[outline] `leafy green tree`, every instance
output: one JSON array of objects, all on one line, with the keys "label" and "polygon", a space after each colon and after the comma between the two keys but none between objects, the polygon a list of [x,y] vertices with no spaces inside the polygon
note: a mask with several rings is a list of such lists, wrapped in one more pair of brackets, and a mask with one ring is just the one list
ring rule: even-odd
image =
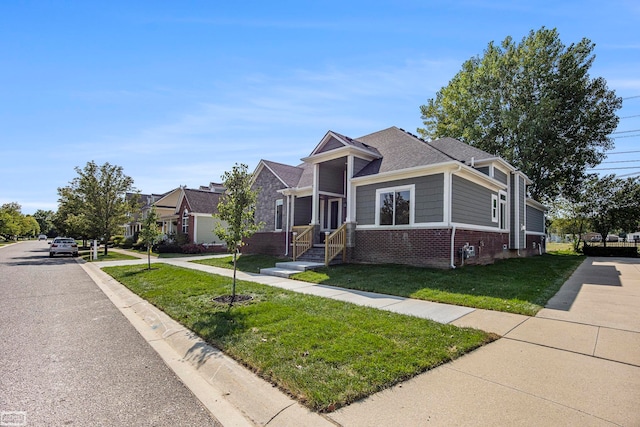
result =
[{"label": "leafy green tree", "polygon": [[425,127],[417,130],[425,138],[453,137],[503,158],[526,174],[534,182],[530,189],[533,197],[547,202],[561,195],[569,199],[579,192],[580,186],[587,176],[586,169],[596,166],[603,160],[605,151],[614,147],[610,133],[615,130],[619,120],[616,113],[623,101],[607,88],[605,78],[590,78],[589,71],[595,59],[593,52],[595,45],[586,38],[577,43],[566,46],[561,42],[557,30],[543,28],[533,31],[518,44],[509,36],[499,45],[490,42],[482,57],[473,57],[465,62],[447,86],[438,91],[435,97],[419,108]]},{"label": "leafy green tree", "polygon": [[586,213],[585,205],[582,198],[571,200],[560,198],[551,205],[551,209],[549,213],[549,218],[551,222],[549,229],[562,236],[570,235],[574,252],[578,252],[581,238],[587,230],[589,223]]},{"label": "leafy green tree", "polygon": [[38,209],[33,215],[34,219],[38,222],[40,229],[40,233],[46,234],[48,236],[52,236],[56,232],[54,223],[55,213],[50,210],[44,210]]},{"label": "leafy green tree", "polygon": [[600,234],[606,247],[606,237],[613,231],[633,231],[639,225],[640,211],[640,200],[636,197],[640,192],[638,188],[640,184],[636,178],[621,179],[611,175],[600,178],[595,177],[588,181],[584,193],[584,209],[594,231]]},{"label": "leafy green tree", "polygon": [[59,199],[58,200],[58,209],[54,217],[53,222],[59,236],[60,235],[83,239],[83,246],[87,246],[87,241],[90,237],[89,222],[82,210],[83,206],[83,202],[80,195],[76,193],[72,187],[68,186],[66,187],[58,188]]},{"label": "leafy green tree", "polygon": [[148,258],[148,269],[151,270],[150,259],[151,249],[154,244],[157,243],[162,233],[158,225],[159,215],[157,214],[155,206],[152,206],[143,221],[142,229],[139,234],[139,239],[146,245]]},{"label": "leafy green tree", "polygon": [[108,242],[112,235],[117,234],[119,230],[127,220],[126,214],[130,211],[130,206],[126,198],[126,193],[133,190],[133,178],[124,175],[122,167],[106,163],[100,166],[92,161],[87,163],[83,169],[75,168],[78,176],[71,181],[69,186],[58,190],[59,194],[77,209],[73,214],[86,230],[89,238],[105,240],[104,255],[108,254]]},{"label": "leafy green tree", "polygon": [[7,240],[14,240],[22,234],[23,225],[21,207],[18,203],[14,202],[7,203],[0,206],[0,236],[4,237]]},{"label": "leafy green tree", "polygon": [[262,224],[256,224],[254,219],[257,191],[250,188],[251,175],[246,164],[235,164],[231,171],[225,172],[222,177],[223,182],[226,189],[217,206],[218,212],[212,216],[220,221],[216,226],[214,231],[219,238],[226,242],[228,250],[233,253],[233,263],[234,267],[233,276],[232,294],[230,306],[234,303],[236,295],[236,284],[237,256],[243,244],[243,239],[248,238],[261,228]]},{"label": "leafy green tree", "polygon": [[24,236],[33,237],[37,236],[40,232],[40,226],[36,219],[31,215],[24,215],[21,219],[21,235]]}]

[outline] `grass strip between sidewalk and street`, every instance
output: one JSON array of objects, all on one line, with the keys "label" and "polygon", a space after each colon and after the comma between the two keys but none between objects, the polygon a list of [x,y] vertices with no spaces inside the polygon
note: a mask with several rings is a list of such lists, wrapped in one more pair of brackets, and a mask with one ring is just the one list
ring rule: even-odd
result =
[{"label": "grass strip between sidewalk and street", "polygon": [[[569,251],[560,251],[539,256],[505,259],[490,265],[469,265],[455,269],[437,269],[385,264],[348,264],[326,267],[295,274],[289,278],[308,282],[391,295],[532,316],[536,314],[559,289],[585,258]],[[262,267],[272,267],[281,259],[259,255],[243,255],[238,260],[238,270],[255,273]],[[226,268],[234,268],[230,257],[193,261],[203,264]]]},{"label": "grass strip between sidewalk and street", "polygon": [[231,294],[231,278],[159,263],[149,270],[139,265],[102,268],[111,276],[213,345],[314,410],[322,412],[330,411],[398,383],[458,357],[497,338],[483,331],[441,324],[430,320],[407,316],[245,281],[237,281],[237,294],[249,295],[254,299],[233,305],[214,303],[213,298]]}]

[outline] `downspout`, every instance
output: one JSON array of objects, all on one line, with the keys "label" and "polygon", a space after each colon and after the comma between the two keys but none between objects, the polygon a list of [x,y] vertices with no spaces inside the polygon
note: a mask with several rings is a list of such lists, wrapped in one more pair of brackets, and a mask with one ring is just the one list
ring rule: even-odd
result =
[{"label": "downspout", "polygon": [[455,263],[455,242],[456,226],[451,224],[451,211],[452,195],[453,175],[458,172],[462,169],[462,165],[459,164],[457,170],[451,172],[451,180],[449,184],[450,188],[449,189],[449,216],[448,221],[452,231],[451,232],[450,258],[450,266],[453,270],[456,268]]},{"label": "downspout", "polygon": [[285,257],[288,256],[289,252],[289,234],[290,226],[289,228],[290,220],[290,195],[286,195],[287,205],[286,226],[285,231],[286,229],[285,236]]},{"label": "downspout", "polygon": [[453,270],[454,269],[456,268],[455,263],[455,241],[456,227],[454,224],[452,227],[451,237],[450,262],[450,266]]}]

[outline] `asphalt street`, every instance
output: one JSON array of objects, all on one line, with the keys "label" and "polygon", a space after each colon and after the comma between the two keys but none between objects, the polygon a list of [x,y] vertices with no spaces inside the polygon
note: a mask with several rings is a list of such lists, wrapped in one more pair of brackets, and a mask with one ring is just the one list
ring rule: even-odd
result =
[{"label": "asphalt street", "polygon": [[48,243],[41,241],[30,241],[0,248],[0,425],[52,426],[65,425],[88,426],[219,426],[218,422],[183,384],[83,270],[73,257],[48,258]]}]

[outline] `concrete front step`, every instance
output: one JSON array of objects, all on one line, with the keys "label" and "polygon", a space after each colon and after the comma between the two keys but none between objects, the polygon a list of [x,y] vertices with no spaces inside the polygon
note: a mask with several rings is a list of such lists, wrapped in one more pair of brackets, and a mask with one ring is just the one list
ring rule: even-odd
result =
[{"label": "concrete front step", "polygon": [[302,272],[306,270],[325,266],[323,262],[296,261],[294,262],[282,262],[276,263],[276,267],[260,269],[260,274],[268,275],[273,276],[287,278],[296,273]]},{"label": "concrete front step", "polygon": [[297,270],[300,271],[305,271],[309,269],[312,269],[324,266],[324,262],[317,262],[302,260],[295,261],[283,262],[276,263],[276,267],[280,268]]}]

